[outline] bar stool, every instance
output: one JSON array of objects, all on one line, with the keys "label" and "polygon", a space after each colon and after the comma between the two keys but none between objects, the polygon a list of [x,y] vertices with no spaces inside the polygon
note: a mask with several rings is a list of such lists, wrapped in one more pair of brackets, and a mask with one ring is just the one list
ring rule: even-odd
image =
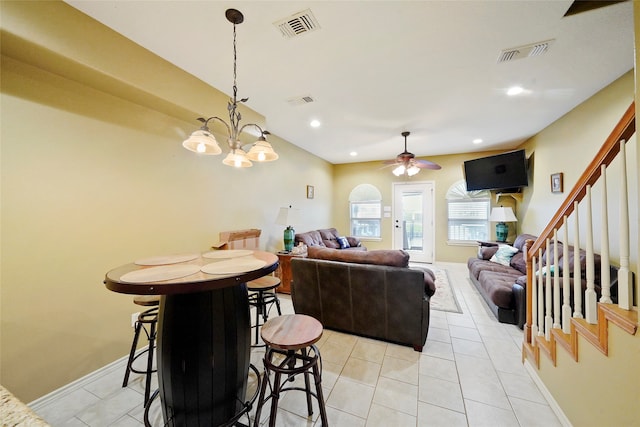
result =
[{"label": "bar stool", "polygon": [[[247,282],[247,289],[251,292],[248,298],[250,306],[256,307],[256,318],[255,325],[250,327],[255,328],[255,344],[251,347],[262,347],[258,344],[259,340],[259,327],[263,325],[268,319],[268,314],[273,304],[275,304],[277,309],[278,315],[281,315],[280,302],[274,290],[281,282],[279,278],[272,276],[264,276],[255,280]],[[262,316],[262,324],[260,321],[260,316]]]},{"label": "bar stool", "polygon": [[[289,390],[297,390],[306,392],[308,416],[313,414],[311,396],[315,397],[318,402],[322,426],[328,427],[326,412],[321,384],[321,359],[319,351],[314,344],[322,337],[323,329],[322,324],[314,318],[306,315],[295,314],[275,317],[267,321],[262,327],[261,336],[267,347],[264,359],[265,372],[261,385],[254,422],[254,427],[259,426],[261,410],[266,401],[271,399],[271,406],[269,418],[269,426],[273,427],[276,423],[276,417],[280,393]],[[286,386],[299,374],[304,374],[305,387]],[[309,376],[313,377],[315,385],[315,393],[311,391]],[[270,396],[266,396],[267,384],[271,390]],[[270,372],[274,373],[273,383],[270,382]]]},{"label": "bar stool", "polygon": [[[141,296],[134,296],[134,303],[141,306],[152,307],[140,313],[135,324],[135,330],[122,387],[126,387],[128,383],[129,377],[131,372],[146,375],[145,383],[144,406],[149,400],[152,374],[158,370],[153,369],[153,359],[156,336],[158,316],[158,308],[160,300],[160,296],[149,295]],[[149,343],[147,349],[136,355],[135,354],[140,334],[143,329]],[[142,355],[147,353],[147,365],[145,370],[140,370],[133,367],[133,363]]]}]

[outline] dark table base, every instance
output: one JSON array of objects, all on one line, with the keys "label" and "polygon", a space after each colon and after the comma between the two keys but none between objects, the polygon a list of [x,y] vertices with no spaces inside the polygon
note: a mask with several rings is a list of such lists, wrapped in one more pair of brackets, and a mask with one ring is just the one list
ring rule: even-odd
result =
[{"label": "dark table base", "polygon": [[159,310],[158,347],[157,355],[159,388],[165,424],[171,426],[216,426],[224,424],[244,409],[250,355],[250,320],[246,284],[216,290],[184,294],[162,296]]}]

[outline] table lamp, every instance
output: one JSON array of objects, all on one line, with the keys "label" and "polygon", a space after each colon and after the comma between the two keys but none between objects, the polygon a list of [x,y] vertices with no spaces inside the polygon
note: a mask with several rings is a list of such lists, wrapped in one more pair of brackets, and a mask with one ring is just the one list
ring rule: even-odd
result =
[{"label": "table lamp", "polygon": [[493,222],[497,222],[496,227],[496,240],[499,242],[506,242],[507,237],[509,232],[507,222],[517,222],[517,219],[514,214],[512,208],[508,207],[504,207],[500,206],[492,209],[489,220]]},{"label": "table lamp", "polygon": [[288,226],[284,231],[284,248],[285,252],[290,252],[293,248],[295,231],[291,224],[297,222],[298,218],[299,210],[297,209],[293,209],[291,206],[287,207],[281,207],[278,216],[276,220],[276,224]]}]

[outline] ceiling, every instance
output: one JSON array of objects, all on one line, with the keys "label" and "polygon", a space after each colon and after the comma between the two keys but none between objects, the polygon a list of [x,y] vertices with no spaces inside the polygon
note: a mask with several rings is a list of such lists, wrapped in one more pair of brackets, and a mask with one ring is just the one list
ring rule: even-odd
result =
[{"label": "ceiling", "polygon": [[[237,26],[237,76],[238,98],[249,98],[247,105],[266,117],[267,130],[334,164],[392,159],[405,148],[401,131],[409,130],[408,150],[420,157],[476,151],[512,149],[634,67],[632,1],[627,1],[563,18],[572,0],[534,1],[189,1],[104,1],[66,0],[71,5],[228,95],[233,91],[233,26],[225,19],[225,9],[236,8],[244,14],[244,23]],[[320,28],[286,39],[273,23],[309,9]],[[504,62],[497,62],[503,50],[553,39],[545,53]],[[518,96],[507,96],[506,90],[516,84],[526,89]],[[289,100],[309,96],[314,102],[297,104]],[[322,122],[317,129],[308,125],[313,118]],[[483,143],[471,143],[481,137]]]}]

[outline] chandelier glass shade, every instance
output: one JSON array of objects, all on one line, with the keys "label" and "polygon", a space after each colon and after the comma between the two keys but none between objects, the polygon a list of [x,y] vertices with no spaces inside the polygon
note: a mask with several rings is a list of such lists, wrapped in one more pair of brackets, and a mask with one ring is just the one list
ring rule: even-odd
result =
[{"label": "chandelier glass shade", "polygon": [[[209,122],[221,122],[226,128],[228,136],[228,142],[229,153],[223,161],[223,164],[235,167],[252,167],[252,161],[263,162],[278,160],[278,155],[266,138],[269,133],[256,124],[251,123],[240,126],[240,122],[242,118],[241,113],[237,110],[238,104],[247,102],[248,98],[237,99],[237,76],[236,25],[243,23],[244,17],[240,11],[233,9],[228,9],[225,14],[228,21],[233,24],[233,50],[234,54],[233,67],[233,98],[229,100],[227,108],[229,115],[229,122],[215,116],[206,119],[201,117],[196,119],[202,123],[201,128],[193,132],[183,143],[183,147],[195,153],[207,155],[220,155],[222,151],[215,137],[209,129]],[[256,128],[260,134],[259,138],[252,146],[248,153],[243,150],[239,136],[246,127]]]}]

